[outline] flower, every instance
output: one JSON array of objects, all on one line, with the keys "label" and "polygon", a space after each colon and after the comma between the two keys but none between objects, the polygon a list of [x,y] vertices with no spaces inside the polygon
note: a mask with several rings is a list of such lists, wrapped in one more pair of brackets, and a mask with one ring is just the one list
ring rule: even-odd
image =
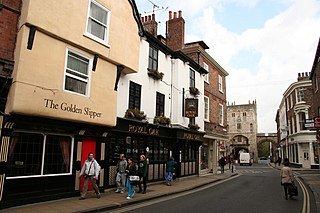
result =
[{"label": "flower", "polygon": [[153,120],[154,124],[166,125],[169,125],[171,122],[170,118],[168,118],[162,115],[158,116],[155,116],[154,121]]},{"label": "flower", "polygon": [[140,111],[140,110],[136,108],[134,109],[127,109],[126,114],[125,112],[125,117],[127,118],[131,118],[139,120],[142,120],[146,118],[146,114],[145,116],[144,111]]}]

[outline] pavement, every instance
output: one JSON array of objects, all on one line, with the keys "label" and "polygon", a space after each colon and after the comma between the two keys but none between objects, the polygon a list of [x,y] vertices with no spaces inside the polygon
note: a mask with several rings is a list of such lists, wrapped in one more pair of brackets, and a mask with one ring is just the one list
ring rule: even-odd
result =
[{"label": "pavement", "polygon": [[[216,182],[223,181],[239,174],[233,173],[227,168],[224,174],[214,174],[210,173],[205,175],[197,176],[190,176],[176,179],[172,186],[167,186],[164,181],[152,183],[148,183],[147,189],[147,193],[145,194],[136,193],[134,197],[130,200],[126,200],[127,193],[122,194],[114,192],[114,189],[106,189],[104,193],[101,193],[101,198],[97,199],[93,191],[88,192],[86,200],[79,200],[79,197],[75,197],[44,202],[14,207],[1,210],[4,213],[53,213],[89,213],[115,210],[121,207],[127,206],[158,198],[183,192],[194,189]],[[301,173],[298,171],[309,171],[305,169],[292,168],[296,174],[312,192],[314,196],[316,204],[317,212],[320,212],[320,170],[309,170],[313,173]],[[283,167],[271,163],[268,165],[279,170]]]},{"label": "pavement", "polygon": [[101,198],[97,199],[93,191],[88,192],[85,200],[79,200],[79,197],[75,197],[44,202],[14,207],[1,210],[4,213],[50,213],[57,213],[55,212],[64,213],[89,213],[115,210],[121,207],[139,203],[150,200],[194,189],[216,182],[222,181],[238,174],[236,173],[232,173],[231,170],[227,170],[222,174],[214,174],[210,173],[205,175],[198,176],[198,175],[180,178],[176,179],[172,185],[173,186],[167,186],[164,181],[153,183],[148,183],[146,194],[135,193],[134,197],[129,200],[126,199],[127,193],[122,194],[114,192],[114,189],[108,189],[103,193],[101,193]]}]

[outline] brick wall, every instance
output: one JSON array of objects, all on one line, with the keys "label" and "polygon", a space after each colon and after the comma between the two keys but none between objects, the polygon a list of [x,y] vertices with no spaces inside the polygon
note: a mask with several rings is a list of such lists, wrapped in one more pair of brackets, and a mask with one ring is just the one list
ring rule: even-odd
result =
[{"label": "brick wall", "polygon": [[0,2],[0,8],[2,8],[0,11],[0,59],[9,60],[13,61],[14,57],[14,52],[16,40],[17,29],[18,21],[20,13],[21,5],[21,0],[4,0]]}]

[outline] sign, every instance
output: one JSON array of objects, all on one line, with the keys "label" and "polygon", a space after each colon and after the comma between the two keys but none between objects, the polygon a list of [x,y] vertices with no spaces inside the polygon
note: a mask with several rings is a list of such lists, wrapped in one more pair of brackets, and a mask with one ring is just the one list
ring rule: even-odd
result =
[{"label": "sign", "polygon": [[189,99],[185,99],[185,117],[191,118],[198,117],[198,99],[194,99],[188,98]]},{"label": "sign", "polygon": [[314,128],[320,128],[320,116],[316,117],[314,117]]},{"label": "sign", "polygon": [[313,129],[314,127],[314,119],[306,119],[304,124],[306,129]]}]

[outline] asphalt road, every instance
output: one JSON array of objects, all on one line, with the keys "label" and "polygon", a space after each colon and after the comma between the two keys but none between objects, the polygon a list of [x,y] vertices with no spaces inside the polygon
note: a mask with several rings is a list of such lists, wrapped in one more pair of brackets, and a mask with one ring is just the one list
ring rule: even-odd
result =
[{"label": "asphalt road", "polygon": [[162,212],[169,213],[195,213],[199,212],[203,213],[207,212],[214,213],[282,213],[286,212],[295,213],[301,213],[303,206],[303,194],[298,183],[297,183],[299,190],[299,196],[292,199],[286,200],[284,198],[284,192],[280,182],[279,171],[260,164],[260,165],[236,167],[236,172],[240,173],[239,177],[230,180],[207,188],[202,190],[198,190],[192,193],[186,195],[170,196],[155,201],[145,202],[136,206],[132,206],[122,209],[121,212],[158,213]]}]

